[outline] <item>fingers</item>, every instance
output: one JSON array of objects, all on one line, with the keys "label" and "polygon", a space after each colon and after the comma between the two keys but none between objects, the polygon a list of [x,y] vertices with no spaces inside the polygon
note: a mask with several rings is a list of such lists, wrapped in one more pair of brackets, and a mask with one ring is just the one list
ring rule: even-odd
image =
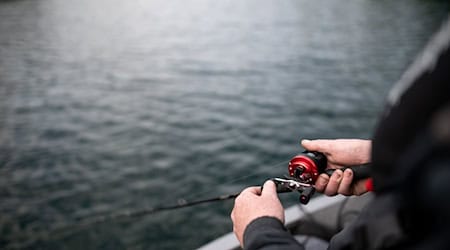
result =
[{"label": "fingers", "polygon": [[240,195],[244,194],[248,194],[259,195],[261,194],[261,187],[257,186],[251,186],[253,187],[248,187],[243,190]]},{"label": "fingers", "polygon": [[326,174],[320,174],[318,178],[315,183],[315,187],[318,192],[322,192],[323,193],[329,181],[330,177]]},{"label": "fingers", "polygon": [[324,193],[329,196],[331,196],[336,195],[343,176],[343,172],[341,170],[337,169],[338,170],[335,170],[331,176],[327,185],[325,188]]},{"label": "fingers", "polygon": [[266,196],[269,195],[273,195],[277,196],[276,185],[273,181],[269,180],[264,183],[262,188],[257,186],[249,187],[243,190],[240,195],[246,195],[250,194],[255,195],[262,195]]},{"label": "fingers", "polygon": [[306,150],[313,151],[318,151],[324,153],[327,157],[328,162],[330,166],[348,166],[361,164],[365,163],[370,162],[371,150],[371,140],[353,139],[319,139],[317,140],[302,140],[301,144]]},{"label": "fingers", "polygon": [[277,196],[276,185],[273,181],[269,180],[264,183],[261,194],[263,196],[273,195]]},{"label": "fingers", "polygon": [[301,141],[301,145],[307,150],[312,151],[319,151],[319,147],[318,143],[316,143],[317,140],[312,141],[310,140],[305,139]]},{"label": "fingers", "polygon": [[331,176],[324,174],[320,174],[315,184],[315,187],[318,192],[321,192],[329,196],[333,196],[337,194],[350,195],[354,194],[353,185],[352,180],[353,182],[353,173],[351,169],[347,169],[343,172],[342,170],[338,169],[333,172]]},{"label": "fingers", "polygon": [[356,195],[361,195],[367,192],[368,192],[368,190],[366,184],[366,182],[369,180],[365,179],[367,180],[363,180],[356,182],[358,183],[353,184],[352,193]]},{"label": "fingers", "polygon": [[[313,151],[318,151],[324,154],[327,158],[327,168],[341,168],[344,166],[350,166],[370,162],[371,140],[353,139],[319,139],[317,140],[302,140],[301,144],[306,150]],[[366,187],[358,182],[352,183],[354,174],[351,170],[341,171],[343,170],[336,170],[330,177],[323,174],[319,176],[315,184],[316,190],[330,196],[335,195],[339,193],[344,195],[361,194],[368,191]]]},{"label": "fingers", "polygon": [[243,237],[245,230],[250,223],[254,220],[261,217],[268,216],[276,218],[281,222],[284,223],[284,210],[282,205],[278,198],[276,191],[276,184],[272,181],[265,181],[261,194],[261,187],[251,187],[244,189],[238,197],[237,196],[230,216],[233,222],[233,230],[242,247],[243,244]]},{"label": "fingers", "polygon": [[269,180],[264,183],[264,184],[262,188],[259,186],[254,186],[245,188],[236,198],[236,200],[240,200],[245,199],[252,196],[267,196],[265,197],[273,196],[278,197],[277,195],[276,186],[274,182],[270,180]]},{"label": "fingers", "polygon": [[301,141],[301,145],[307,150],[311,151],[328,152],[333,145],[333,140],[320,139],[314,140],[306,140],[306,139]]},{"label": "fingers", "polygon": [[343,173],[343,177],[339,186],[337,192],[344,195],[351,195],[352,193],[352,187],[353,175],[353,171],[350,169],[346,169]]}]

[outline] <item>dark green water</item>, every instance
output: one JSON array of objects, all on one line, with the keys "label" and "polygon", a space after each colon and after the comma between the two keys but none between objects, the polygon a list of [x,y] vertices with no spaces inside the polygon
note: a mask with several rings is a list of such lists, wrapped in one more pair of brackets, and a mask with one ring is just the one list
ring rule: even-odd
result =
[{"label": "dark green water", "polygon": [[[245,186],[263,183],[266,178],[286,174],[286,162],[301,149],[298,144],[301,138],[335,138],[348,137],[369,138],[389,87],[395,82],[448,12],[448,5],[438,1],[340,1],[238,0],[222,1],[206,0],[142,1],[94,0],[0,1],[0,248],[49,249],[193,249],[233,229],[229,217],[232,206],[231,201],[90,226],[81,231],[70,229],[64,234],[55,234],[54,228],[74,225],[79,219],[163,204],[173,204],[180,198],[202,198],[240,191]],[[298,197],[286,195],[283,199],[286,205],[294,203]]]}]

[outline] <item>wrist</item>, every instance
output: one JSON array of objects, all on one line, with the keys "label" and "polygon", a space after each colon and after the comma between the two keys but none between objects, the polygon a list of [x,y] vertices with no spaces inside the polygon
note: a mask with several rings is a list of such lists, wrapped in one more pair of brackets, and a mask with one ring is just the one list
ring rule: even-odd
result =
[{"label": "wrist", "polygon": [[243,238],[243,245],[245,246],[248,241],[252,238],[253,238],[256,233],[260,234],[269,230],[278,230],[287,231],[287,230],[282,222],[279,218],[271,216],[264,216],[253,219],[249,224],[248,224],[244,231]]}]

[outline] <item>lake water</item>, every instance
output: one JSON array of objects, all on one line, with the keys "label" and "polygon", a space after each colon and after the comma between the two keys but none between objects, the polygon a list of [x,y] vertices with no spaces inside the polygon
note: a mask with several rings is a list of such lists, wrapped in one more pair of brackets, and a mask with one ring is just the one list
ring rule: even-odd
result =
[{"label": "lake water", "polygon": [[[115,0],[0,1],[0,248],[47,249],[193,249],[233,229],[229,217],[233,202],[229,201],[98,224],[78,230],[73,226],[83,219],[147,207],[175,204],[178,199],[196,199],[237,192],[249,185],[258,185],[269,177],[282,176],[287,172],[286,163],[301,150],[298,142],[303,138],[370,138],[390,86],[396,81],[448,12],[448,4],[438,1],[226,0],[119,1]],[[296,203],[297,195],[283,195],[285,206]],[[60,227],[69,228],[63,233],[54,233]]]}]

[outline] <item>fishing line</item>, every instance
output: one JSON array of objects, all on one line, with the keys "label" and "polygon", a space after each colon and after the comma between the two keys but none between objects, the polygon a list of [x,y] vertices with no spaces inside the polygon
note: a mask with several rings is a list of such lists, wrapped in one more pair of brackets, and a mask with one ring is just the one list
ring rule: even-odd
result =
[{"label": "fishing line", "polygon": [[[110,221],[114,221],[116,222],[130,219],[131,218],[136,218],[152,214],[168,211],[194,206],[202,204],[215,202],[228,200],[236,198],[241,192],[236,193],[228,194],[202,199],[197,199],[191,200],[186,197],[184,198],[178,199],[176,203],[172,205],[160,205],[152,207],[146,207],[134,210],[125,210],[120,212],[108,214],[85,218],[80,218],[78,222],[66,225],[53,229],[47,234],[45,238],[59,238],[68,234],[73,234],[83,229]],[[251,174],[230,180],[223,184],[230,184],[256,175],[264,171],[265,167]],[[194,194],[192,196],[198,197],[205,194],[213,192],[209,189],[208,191]],[[287,163],[286,160],[273,165],[274,168]]]},{"label": "fishing line", "polygon": [[[172,205],[160,205],[152,207],[146,207],[134,210],[124,210],[114,213],[82,218],[66,225],[61,225],[42,233],[42,235],[38,234],[27,242],[23,242],[17,246],[30,245],[41,239],[52,239],[69,234],[75,233],[82,229],[110,221],[115,221],[115,222],[132,218],[136,218],[165,211],[169,211],[202,204],[228,200],[232,199],[238,196],[240,192],[228,194],[210,198],[198,199],[201,196],[212,193],[215,190],[208,188],[208,190],[190,194],[184,198],[178,199],[176,203]],[[56,157],[67,157],[67,152],[73,152],[68,154],[76,157],[76,155],[85,151],[82,147],[65,148],[66,152],[61,152],[53,153],[48,151],[44,152],[40,150],[28,149],[21,152],[11,152],[7,161],[3,165],[7,166],[14,162],[14,156],[32,153],[40,152],[40,160],[45,160],[52,159]],[[278,163],[259,167],[250,174],[242,176],[220,183],[222,185],[227,185],[251,178],[267,171],[267,167],[277,168],[289,161],[282,161]],[[239,142],[241,135],[235,127],[227,132],[233,136],[226,138],[227,141],[235,141]],[[146,146],[148,142],[143,142],[126,147],[127,150],[135,151]],[[118,151],[122,151],[125,145],[119,145],[107,142],[106,146],[110,147],[109,150]],[[190,200],[194,197],[198,197],[196,199]],[[6,169],[10,170],[11,166]],[[219,138],[218,140],[224,140]],[[57,197],[57,199],[62,197]],[[14,245],[9,246],[14,247]]]},{"label": "fishing line", "polygon": [[[141,209],[133,210],[125,210],[120,212],[92,217],[90,218],[81,219],[75,223],[62,226],[52,229],[48,232],[41,234],[42,235],[36,234],[34,238],[22,243],[8,246],[14,248],[21,248],[30,246],[39,240],[59,239],[59,238],[76,233],[83,229],[96,225],[110,221],[115,221],[116,223],[120,221],[127,220],[131,218],[136,218],[165,211],[169,211],[202,204],[228,200],[236,198],[240,193],[240,192],[203,199],[196,199],[191,201],[186,198],[178,199],[176,204],[172,205],[163,205],[151,207],[145,207]],[[259,174],[265,171],[266,167],[262,167],[251,174],[239,177],[223,183],[224,184],[230,184]],[[213,191],[209,190],[207,191],[190,195],[198,197],[207,193],[211,193]],[[271,166],[274,168],[287,164],[287,161],[283,161]]]},{"label": "fishing line", "polygon": [[[109,214],[91,217],[91,218],[82,219],[77,223],[55,228],[47,232],[40,235],[39,234],[25,242],[8,245],[8,247],[15,248],[21,248],[30,246],[39,240],[44,240],[55,239],[76,233],[83,229],[96,225],[110,221],[118,222],[132,218],[136,218],[156,213],[194,206],[202,204],[228,200],[236,198],[240,192],[236,193],[223,195],[217,197],[202,199],[198,199],[191,201],[187,198],[178,199],[176,205],[170,205],[150,207],[145,207],[141,209],[133,210],[127,210],[116,213]],[[229,184],[244,180],[262,173],[266,170],[267,167],[262,167],[250,174],[233,179],[222,184]],[[313,223],[317,225],[321,231],[326,231],[326,229],[318,223],[299,205],[300,209],[304,211],[305,215],[311,219]],[[210,190],[190,195],[190,197],[194,196],[196,197],[213,192]],[[287,164],[287,161],[283,161],[271,166],[274,168]],[[305,242],[309,241],[308,237]]]},{"label": "fishing line", "polygon": [[216,197],[206,199],[202,199],[191,201],[184,199],[179,199],[175,205],[160,206],[143,208],[138,210],[126,210],[118,213],[101,216],[90,218],[84,220],[80,223],[75,225],[76,226],[84,227],[86,226],[103,223],[107,221],[114,221],[122,219],[139,217],[160,212],[167,211],[198,205],[200,204],[227,200],[235,198],[239,195],[240,191],[239,193],[229,194],[223,195]]},{"label": "fishing line", "polygon": [[234,193],[211,198],[191,201],[188,201],[184,199],[179,199],[176,205],[172,205],[151,207],[143,208],[139,210],[127,210],[112,214],[87,218],[75,224],[71,224],[55,228],[45,233],[37,234],[32,238],[28,239],[28,241],[20,243],[16,243],[8,245],[8,248],[13,249],[22,249],[30,246],[39,240],[43,240],[58,239],[62,237],[76,233],[79,231],[90,227],[96,225],[110,221],[114,221],[116,222],[126,220],[131,218],[135,218],[157,213],[167,211],[208,203],[227,200],[235,198],[240,194],[238,193]]},{"label": "fishing line", "polygon": [[[176,205],[160,205],[153,207],[147,207],[142,209],[136,210],[127,210],[113,214],[94,217],[90,219],[86,219],[85,224],[89,225],[101,223],[106,221],[119,219],[128,217],[128,218],[144,216],[150,214],[171,210],[173,210],[196,205],[218,201],[222,201],[234,198],[238,196],[240,192],[229,194],[221,195],[216,197],[201,199],[197,198],[193,201],[189,201],[195,197],[199,197],[206,194],[214,192],[209,190],[207,191],[201,192],[187,196],[183,198],[178,198]],[[240,180],[246,179],[250,177],[254,176],[262,172],[264,170],[260,169],[255,173],[233,179],[227,182],[224,182],[223,185],[234,183]],[[274,168],[286,163],[288,162],[284,161],[273,166]]]}]

